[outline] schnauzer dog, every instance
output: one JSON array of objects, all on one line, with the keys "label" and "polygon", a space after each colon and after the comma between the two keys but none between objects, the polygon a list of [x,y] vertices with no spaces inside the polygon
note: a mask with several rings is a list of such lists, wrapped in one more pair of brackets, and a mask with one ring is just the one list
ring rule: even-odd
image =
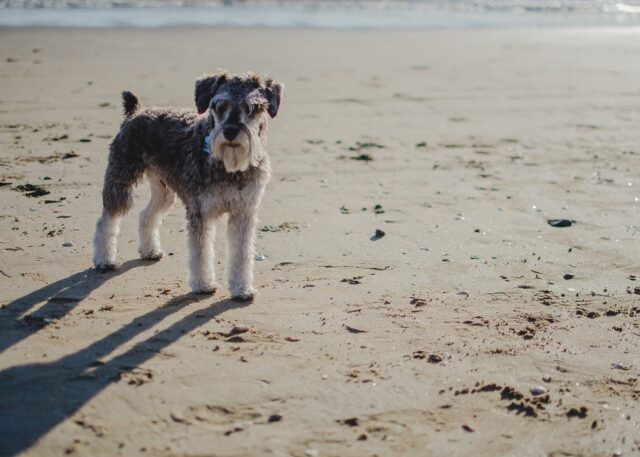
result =
[{"label": "schnauzer dog", "polygon": [[163,255],[160,243],[159,228],[164,217],[173,205],[176,193],[186,206],[191,290],[201,293],[214,293],[216,289],[214,262],[215,221],[226,212],[229,216],[227,232],[229,249],[228,284],[233,299],[254,300],[253,280],[254,242],[257,219],[256,213],[270,175],[270,164],[266,149],[268,117],[275,117],[281,104],[283,84],[252,74],[234,75],[221,72],[199,78],[195,84],[195,99],[197,112],[167,108],[141,108],[138,98],[130,92],[123,92],[124,119],[119,132],[111,143],[103,190],[103,211],[96,228],[93,261],[97,269],[108,270],[116,267],[117,241],[121,219],[132,206],[132,187],[140,183],[146,173],[150,183],[151,199],[139,218],[139,253],[146,259],[160,259]]}]

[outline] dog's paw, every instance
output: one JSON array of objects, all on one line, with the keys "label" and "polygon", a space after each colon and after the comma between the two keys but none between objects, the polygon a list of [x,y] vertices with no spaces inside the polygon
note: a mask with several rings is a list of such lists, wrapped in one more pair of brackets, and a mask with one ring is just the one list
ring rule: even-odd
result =
[{"label": "dog's paw", "polygon": [[142,259],[151,260],[157,261],[164,257],[165,253],[161,250],[152,250],[148,252],[144,252],[140,251],[140,254]]},{"label": "dog's paw", "polygon": [[217,289],[217,287],[201,287],[203,288],[194,289],[193,288],[192,293],[202,295],[212,295],[216,293]]},{"label": "dog's paw", "polygon": [[101,272],[105,272],[114,270],[118,267],[116,263],[106,262],[102,262],[100,263],[96,263],[95,265],[95,269]]},{"label": "dog's paw", "polygon": [[257,293],[253,290],[248,291],[237,294],[233,294],[231,298],[235,301],[246,302],[254,302]]},{"label": "dog's paw", "polygon": [[196,282],[192,282],[191,285],[192,292],[195,294],[214,294],[217,290],[217,284],[213,283]]}]

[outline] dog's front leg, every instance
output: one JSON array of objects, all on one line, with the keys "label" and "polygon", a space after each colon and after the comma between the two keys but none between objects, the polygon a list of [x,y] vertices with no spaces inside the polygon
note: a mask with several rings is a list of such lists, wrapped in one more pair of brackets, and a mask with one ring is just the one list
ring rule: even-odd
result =
[{"label": "dog's front leg", "polygon": [[189,248],[190,280],[190,286],[193,292],[198,293],[215,293],[216,289],[214,262],[214,249],[215,227],[214,221],[210,218],[205,218],[202,211],[194,209],[187,209],[188,240]]},{"label": "dog's front leg", "polygon": [[228,223],[227,234],[229,253],[228,276],[228,283],[232,298],[239,300],[253,301],[256,292],[253,287],[254,243],[256,224],[257,220],[254,214],[239,213],[230,213]]}]

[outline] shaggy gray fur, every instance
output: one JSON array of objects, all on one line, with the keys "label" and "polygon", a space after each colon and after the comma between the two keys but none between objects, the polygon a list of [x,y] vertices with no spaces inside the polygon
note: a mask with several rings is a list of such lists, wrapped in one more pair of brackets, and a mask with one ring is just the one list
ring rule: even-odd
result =
[{"label": "shaggy gray fur", "polygon": [[[276,116],[281,102],[283,85],[253,74],[235,75],[220,72],[214,75],[206,75],[196,81],[195,99],[198,112],[168,108],[141,108],[138,98],[130,92],[123,92],[124,122],[111,144],[103,191],[103,213],[98,222],[94,242],[94,265],[100,269],[115,269],[117,254],[117,238],[121,217],[132,207],[132,188],[148,175],[152,196],[148,205],[140,214],[140,253],[144,258],[157,259],[162,258],[158,230],[163,218],[172,206],[176,195],[184,202],[186,208],[190,256],[190,283],[194,292],[212,293],[216,290],[213,251],[214,223],[222,214],[229,213],[228,236],[230,253],[227,273],[231,295],[236,298],[250,300],[256,294],[252,284],[256,214],[263,193],[270,176],[270,167],[266,147],[268,119]],[[207,134],[211,139],[205,144]]]}]

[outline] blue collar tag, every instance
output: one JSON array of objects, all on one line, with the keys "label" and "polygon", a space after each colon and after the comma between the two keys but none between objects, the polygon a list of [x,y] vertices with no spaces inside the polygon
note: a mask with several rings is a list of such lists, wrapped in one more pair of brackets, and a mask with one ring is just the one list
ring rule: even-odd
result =
[{"label": "blue collar tag", "polygon": [[202,150],[205,154],[209,155],[211,151],[210,150],[209,146],[211,135],[211,133],[210,133],[206,135],[204,139],[204,145],[202,149]]}]

